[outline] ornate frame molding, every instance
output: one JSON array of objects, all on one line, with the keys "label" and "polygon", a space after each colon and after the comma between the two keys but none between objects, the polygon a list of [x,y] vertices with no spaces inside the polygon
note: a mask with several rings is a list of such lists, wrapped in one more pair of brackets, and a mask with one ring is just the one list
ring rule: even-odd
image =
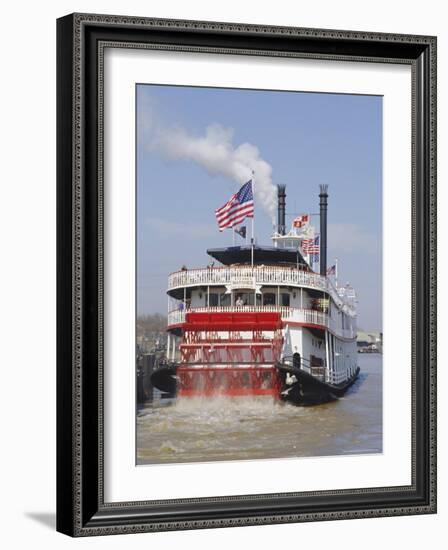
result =
[{"label": "ornate frame molding", "polygon": [[[433,513],[436,509],[436,43],[435,37],[193,21],[83,14],[75,14],[58,20],[58,403],[58,530],[73,536],[82,536],[183,529],[189,529]],[[279,56],[364,62],[403,63],[412,65],[413,131],[412,157],[413,220],[412,327],[415,338],[412,354],[412,409],[413,415],[412,448],[413,482],[411,486],[367,489],[157,501],[105,503],[103,493],[102,399],[103,391],[103,181],[102,166],[103,144],[103,65],[104,47],[142,48],[227,54]],[[167,509],[164,519],[155,519],[154,510],[162,506]],[[206,502],[215,518],[194,508]],[[92,111],[97,115],[98,124],[94,128],[88,121]],[[269,505],[275,502],[277,513],[270,513]],[[97,415],[95,422],[88,422],[89,413]],[[291,505],[292,498],[303,504]],[[322,499],[328,499],[329,505],[322,505]]]}]

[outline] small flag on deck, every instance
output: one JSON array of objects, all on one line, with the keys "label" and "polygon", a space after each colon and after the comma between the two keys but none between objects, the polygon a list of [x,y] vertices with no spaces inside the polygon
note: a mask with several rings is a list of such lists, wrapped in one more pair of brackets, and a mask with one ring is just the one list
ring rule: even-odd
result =
[{"label": "small flag on deck", "polygon": [[252,187],[252,179],[245,183],[238,192],[234,194],[226,204],[215,211],[215,214],[218,222],[219,230],[222,231],[228,227],[233,227],[238,225],[247,217],[254,217],[254,205]]},{"label": "small flag on deck", "polygon": [[311,246],[309,250],[309,254],[311,254],[312,260],[312,261],[317,262],[319,262],[320,254],[320,235],[317,235],[314,240],[314,242],[312,246]]},{"label": "small flag on deck", "polygon": [[247,226],[242,226],[238,228],[235,228],[234,231],[244,239],[246,238],[246,232],[247,234],[246,227]]},{"label": "small flag on deck", "polygon": [[310,256],[310,261],[315,262],[319,262],[320,246],[320,235],[317,235],[315,238],[303,239],[301,243],[302,251],[306,254]]},{"label": "small flag on deck", "polygon": [[303,239],[301,242],[301,246],[304,253],[311,254],[319,254],[320,250],[320,237],[318,234],[315,238]]},{"label": "small flag on deck", "polygon": [[308,253],[308,251],[309,247],[313,244],[314,240],[314,238],[311,238],[307,239],[302,239],[301,242],[301,246],[302,250],[304,253]]},{"label": "small flag on deck", "polygon": [[310,220],[310,215],[308,214],[302,214],[293,220],[293,227],[300,228],[304,227],[308,225]]},{"label": "small flag on deck", "polygon": [[320,235],[318,235],[314,238],[314,242],[310,245],[308,249],[308,253],[311,254],[319,255],[320,251]]},{"label": "small flag on deck", "polygon": [[336,275],[336,264],[331,265],[333,266],[327,268],[327,275]]}]

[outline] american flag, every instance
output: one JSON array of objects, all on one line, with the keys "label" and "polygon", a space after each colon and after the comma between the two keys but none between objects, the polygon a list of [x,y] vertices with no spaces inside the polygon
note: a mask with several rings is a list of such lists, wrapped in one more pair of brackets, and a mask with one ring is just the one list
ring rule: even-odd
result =
[{"label": "american flag", "polygon": [[327,275],[336,275],[336,264],[331,265],[333,266],[327,268]]},{"label": "american flag", "polygon": [[303,239],[301,242],[301,246],[304,253],[311,254],[319,254],[320,250],[320,237],[318,234],[315,238]]},{"label": "american flag", "polygon": [[308,253],[308,249],[311,247],[314,242],[314,238],[310,238],[308,239],[303,239],[301,242],[301,246],[302,250],[304,253]]},{"label": "american flag", "polygon": [[304,214],[299,216],[293,220],[293,226],[299,228],[306,227],[304,226],[308,225],[310,218],[309,214]]},{"label": "american flag", "polygon": [[320,235],[317,235],[314,240],[314,242],[309,249],[309,253],[310,255],[311,261],[315,262],[319,262],[320,252]]},{"label": "american flag", "polygon": [[254,205],[252,187],[252,179],[245,183],[238,192],[232,196],[228,202],[223,206],[215,211],[215,214],[218,222],[219,230],[222,231],[228,227],[233,227],[240,224],[246,217],[254,217]]}]

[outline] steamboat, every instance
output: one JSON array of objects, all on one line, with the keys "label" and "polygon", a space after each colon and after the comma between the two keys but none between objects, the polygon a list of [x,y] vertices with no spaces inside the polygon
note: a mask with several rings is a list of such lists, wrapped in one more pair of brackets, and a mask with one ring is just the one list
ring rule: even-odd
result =
[{"label": "steamboat", "polygon": [[[272,234],[272,246],[260,246],[254,242],[253,233],[250,243],[244,245],[207,249],[211,262],[206,268],[184,269],[169,275],[167,292],[169,305],[166,362],[152,374],[152,384],[162,391],[179,397],[256,396],[265,395],[299,405],[312,405],[326,402],[342,396],[358,376],[356,334],[356,297],[352,286],[338,286],[333,267],[327,268],[327,219],[328,189],[326,185],[320,185],[319,234],[314,238],[304,215],[300,224],[286,231],[286,186],[280,184],[277,188],[278,211],[276,228]],[[252,211],[243,207],[242,216],[234,217],[231,229]]]}]

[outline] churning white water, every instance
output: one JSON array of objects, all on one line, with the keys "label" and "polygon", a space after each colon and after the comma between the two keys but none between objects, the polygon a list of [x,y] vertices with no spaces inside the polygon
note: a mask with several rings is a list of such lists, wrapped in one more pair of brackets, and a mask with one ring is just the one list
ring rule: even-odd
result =
[{"label": "churning white water", "polygon": [[359,379],[343,398],[332,403],[311,407],[298,407],[273,400],[269,397],[201,398],[181,398],[172,403],[157,402],[139,411],[137,418],[137,464],[197,462],[250,459],[370,453],[382,452],[382,380],[381,355],[359,355],[361,370]]}]

